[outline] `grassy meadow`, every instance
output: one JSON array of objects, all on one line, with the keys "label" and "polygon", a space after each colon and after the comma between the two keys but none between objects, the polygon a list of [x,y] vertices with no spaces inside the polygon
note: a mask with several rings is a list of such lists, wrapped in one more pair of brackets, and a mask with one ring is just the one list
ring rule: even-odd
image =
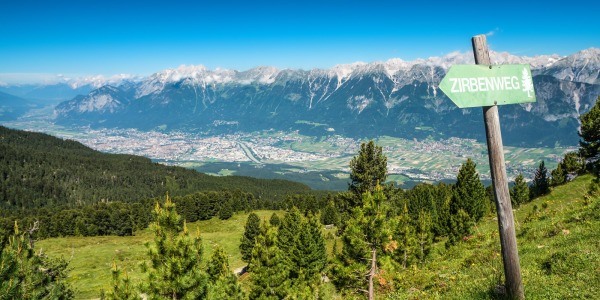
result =
[{"label": "grassy meadow", "polygon": [[[584,202],[583,196],[592,177],[586,174],[566,185],[554,188],[551,194],[515,209],[515,218],[521,268],[526,299],[600,299],[600,206],[600,199]],[[496,216],[492,213],[484,218],[474,229],[473,233],[457,246],[446,250],[443,240],[437,242],[425,263],[411,266],[397,273],[394,287],[380,288],[378,298],[397,299],[495,299],[500,298],[496,292],[504,280]],[[36,243],[36,247],[49,255],[70,259],[70,281],[77,290],[77,299],[90,299],[99,297],[101,289],[108,289],[111,279],[111,266],[113,261],[126,270],[134,282],[142,279],[138,265],[145,259],[146,248],[143,244],[153,239],[149,230],[144,230],[131,237],[72,237],[47,239]],[[238,248],[247,214],[236,214],[229,220],[223,221],[216,219],[189,224],[190,232],[200,231],[205,245],[205,261],[210,256],[213,246],[217,244],[221,245],[229,255],[232,269],[243,266]],[[257,211],[262,220],[268,220],[273,211]],[[333,243],[330,233],[324,230],[329,251]]]},{"label": "grassy meadow", "polygon": [[[134,282],[141,280],[143,275],[139,266],[146,258],[146,250],[145,243],[153,241],[153,233],[147,229],[128,237],[109,236],[99,237],[70,237],[46,239],[36,243],[37,251],[41,250],[52,257],[63,257],[70,261],[70,276],[69,280],[76,289],[76,298],[81,299],[90,299],[99,298],[101,289],[108,290],[112,279],[111,270],[113,261],[129,275]],[[230,266],[234,269],[245,266],[239,251],[239,243],[248,214],[236,214],[231,218],[225,221],[214,218],[210,220],[197,222],[188,224],[188,229],[192,235],[199,231],[204,243],[204,261],[208,260],[215,245],[220,245],[229,254]],[[274,211],[256,211],[255,213],[263,220],[268,220]],[[281,217],[284,212],[277,212]]]}]

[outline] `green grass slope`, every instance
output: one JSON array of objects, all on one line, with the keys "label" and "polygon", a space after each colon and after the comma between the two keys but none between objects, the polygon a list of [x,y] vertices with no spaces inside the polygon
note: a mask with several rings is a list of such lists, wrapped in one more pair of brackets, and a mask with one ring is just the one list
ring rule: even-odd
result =
[{"label": "green grass slope", "polygon": [[[563,186],[556,187],[551,194],[537,199],[515,210],[515,222],[521,269],[526,299],[600,299],[600,218],[600,198],[586,204],[583,200],[583,196],[592,177],[586,174]],[[386,296],[390,299],[496,299],[503,298],[496,292],[504,280],[503,268],[496,215],[490,215],[477,225],[472,236],[455,247],[446,250],[442,242],[436,245],[432,255],[425,264],[398,275],[400,285],[395,293]]]},{"label": "green grass slope", "polygon": [[[583,196],[591,179],[589,175],[580,177],[566,185],[555,188],[550,195],[538,199],[515,210],[517,236],[524,287],[527,299],[600,299],[600,199],[585,204]],[[413,266],[397,274],[395,293],[380,289],[378,298],[399,299],[490,299],[499,298],[495,290],[504,282],[496,215],[490,215],[477,225],[472,236],[446,251],[443,241],[435,244],[431,255],[423,265]],[[71,276],[69,280],[77,290],[77,299],[99,298],[101,289],[108,289],[111,278],[110,270],[113,260],[131,276],[134,281],[141,280],[142,276],[138,266],[144,260],[146,250],[144,243],[153,239],[151,233],[146,229],[131,237],[52,238],[38,242],[35,246],[51,256],[70,258]],[[215,244],[222,245],[229,255],[232,269],[243,266],[238,248],[247,214],[237,214],[225,221],[215,219],[189,224],[190,231],[194,232],[199,229],[205,245],[205,261],[210,255]],[[267,221],[273,211],[258,211],[259,218]],[[329,250],[334,240],[327,239]]]},{"label": "green grass slope", "polygon": [[[94,237],[75,237],[53,238],[40,241],[36,243],[37,252],[42,251],[52,257],[62,257],[70,261],[69,265],[71,269],[69,281],[75,287],[77,299],[91,299],[100,297],[100,291],[109,289],[111,281],[111,269],[113,261],[129,275],[135,283],[144,278],[139,266],[146,258],[146,251],[145,242],[153,242],[153,236],[150,230],[146,229],[133,236],[125,237],[110,236]],[[221,220],[217,218],[188,224],[188,230],[194,235],[199,229],[204,245],[204,261],[208,260],[212,254],[214,246],[219,245],[229,254],[230,266],[234,269],[247,265],[241,260],[241,255],[239,251],[239,242],[243,233],[248,214],[235,214],[228,220]],[[268,220],[274,211],[256,211],[255,213],[263,220]]]}]

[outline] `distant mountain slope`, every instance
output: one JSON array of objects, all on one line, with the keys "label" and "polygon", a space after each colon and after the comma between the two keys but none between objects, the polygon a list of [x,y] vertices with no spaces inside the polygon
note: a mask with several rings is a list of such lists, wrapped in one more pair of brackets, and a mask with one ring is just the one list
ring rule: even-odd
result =
[{"label": "distant mountain slope", "polygon": [[287,194],[308,192],[309,188],[303,184],[282,180],[264,180],[237,176],[219,177],[211,176],[180,167],[171,167],[153,163],[149,159],[137,156],[108,154],[97,152],[75,141],[59,139],[45,134],[19,131],[0,126],[0,208],[25,208],[42,207],[50,205],[76,205],[106,201],[131,201],[162,196],[168,191],[171,195],[184,195],[200,191],[239,190],[252,193],[255,197],[275,201],[283,199]]},{"label": "distant mountain slope", "polygon": [[[56,107],[57,123],[69,125],[89,125],[97,127],[127,127],[150,129],[166,125],[168,129],[179,129],[217,134],[222,133],[271,129],[282,130],[297,130],[310,135],[340,134],[353,137],[373,137],[383,135],[407,138],[442,137],[446,138],[451,136],[484,139],[481,108],[459,109],[439,90],[438,85],[450,66],[459,63],[473,63],[472,55],[468,53],[452,53],[446,56],[408,62],[397,59],[381,62],[340,65],[328,70],[279,70],[265,66],[242,72],[231,70],[208,70],[202,66],[183,66],[158,72],[138,82],[100,88],[83,97],[64,102]],[[505,144],[531,146],[563,144],[574,146],[577,142],[578,116],[592,107],[600,90],[598,71],[600,67],[600,49],[591,48],[564,58],[556,56],[519,57],[504,52],[491,54],[495,63],[526,63],[532,66],[538,103],[503,106],[500,110]],[[326,126],[313,126],[316,122]]]},{"label": "distant mountain slope", "polygon": [[0,121],[4,121],[13,120],[17,118],[23,114],[31,108],[36,105],[30,101],[24,99],[7,93],[0,92]]}]

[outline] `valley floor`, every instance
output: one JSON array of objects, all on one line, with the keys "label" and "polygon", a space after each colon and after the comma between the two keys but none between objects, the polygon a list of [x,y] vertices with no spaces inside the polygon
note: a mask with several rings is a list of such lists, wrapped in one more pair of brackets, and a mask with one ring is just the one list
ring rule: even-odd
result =
[{"label": "valley floor", "polygon": [[[44,120],[21,120],[3,124],[9,127],[25,130],[42,132],[63,138],[76,140],[92,148],[103,152],[141,155],[162,163],[200,169],[213,169],[212,164],[227,162],[235,165],[209,173],[215,175],[241,175],[266,178],[279,178],[278,175],[299,175],[293,178],[316,189],[335,190],[346,189],[349,176],[349,162],[359,149],[361,141],[337,135],[314,137],[301,135],[296,132],[281,132],[269,131],[210,136],[185,132],[141,131],[134,129],[113,129],[65,128]],[[475,161],[481,179],[485,181],[490,179],[486,144],[475,140],[458,138],[414,140],[383,136],[374,140],[382,148],[388,159],[389,180],[407,188],[419,182],[436,182],[446,180],[454,180],[458,170],[468,157]],[[549,169],[554,168],[565,153],[576,149],[558,146],[551,148],[504,147],[509,179],[513,179],[520,173],[531,180],[540,161],[544,160]],[[284,173],[258,171],[266,166],[285,166]],[[243,166],[250,166],[257,171],[249,173]]]}]

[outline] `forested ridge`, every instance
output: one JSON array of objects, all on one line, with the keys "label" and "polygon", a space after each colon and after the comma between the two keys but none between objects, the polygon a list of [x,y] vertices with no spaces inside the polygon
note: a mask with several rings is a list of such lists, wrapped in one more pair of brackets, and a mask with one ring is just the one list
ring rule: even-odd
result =
[{"label": "forested ridge", "polygon": [[223,218],[237,211],[247,211],[260,208],[275,209],[282,207],[290,195],[317,194],[304,184],[283,180],[269,180],[240,176],[217,177],[204,174],[186,168],[162,165],[140,156],[102,153],[91,149],[74,140],[63,140],[46,134],[15,130],[0,126],[0,228],[12,233],[14,221],[19,220],[21,224],[29,225],[37,221],[42,225],[36,234],[41,237],[76,235],[131,235],[135,229],[145,228],[151,219],[151,210],[154,203],[168,192],[180,206],[180,213],[190,221],[208,219],[219,214]]},{"label": "forested ridge", "polygon": [[5,208],[38,208],[50,205],[77,205],[95,203],[103,201],[119,201],[130,202],[164,195],[167,191],[174,196],[181,196],[201,191],[240,190],[251,193],[256,197],[277,200],[283,199],[286,194],[310,191],[309,187],[299,183],[283,180],[264,180],[239,176],[216,177],[200,173],[186,168],[160,165],[147,158],[131,155],[102,153],[91,149],[76,141],[59,139],[45,134],[21,131],[0,127],[0,182],[1,186],[0,203]]}]

